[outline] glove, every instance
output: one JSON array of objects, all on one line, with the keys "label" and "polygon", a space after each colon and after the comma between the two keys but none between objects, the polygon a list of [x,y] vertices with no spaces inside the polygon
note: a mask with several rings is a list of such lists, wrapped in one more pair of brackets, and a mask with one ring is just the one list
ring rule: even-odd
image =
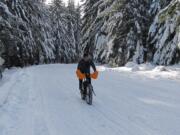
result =
[{"label": "glove", "polygon": [[96,79],[98,78],[98,73],[99,75],[98,71],[95,71],[94,73],[90,75],[91,78]]}]

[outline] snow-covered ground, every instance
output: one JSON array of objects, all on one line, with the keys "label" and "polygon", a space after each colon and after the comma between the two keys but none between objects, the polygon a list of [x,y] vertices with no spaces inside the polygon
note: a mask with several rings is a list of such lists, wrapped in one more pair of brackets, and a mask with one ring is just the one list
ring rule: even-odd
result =
[{"label": "snow-covered ground", "polygon": [[13,69],[5,71],[3,80],[0,81],[0,135],[180,135],[180,66],[166,67],[156,67],[149,64],[146,64],[138,66],[132,63],[128,63],[125,67],[115,68],[110,68],[103,66],[99,66],[100,75],[98,80],[92,82],[97,96],[94,99],[93,104],[91,107],[81,100],[78,88],[78,82],[75,73],[76,65],[45,65],[37,66],[21,69]]}]

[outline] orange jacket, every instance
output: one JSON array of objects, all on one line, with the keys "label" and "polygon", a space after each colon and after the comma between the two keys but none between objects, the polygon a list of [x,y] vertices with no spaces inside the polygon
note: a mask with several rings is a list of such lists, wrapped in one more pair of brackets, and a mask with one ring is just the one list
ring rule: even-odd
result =
[{"label": "orange jacket", "polygon": [[[78,69],[76,70],[76,74],[78,78],[78,79],[82,80],[86,77],[85,74],[81,73],[82,72]],[[90,77],[94,79],[97,79],[98,77],[98,71],[93,72],[95,73],[90,74]]]}]

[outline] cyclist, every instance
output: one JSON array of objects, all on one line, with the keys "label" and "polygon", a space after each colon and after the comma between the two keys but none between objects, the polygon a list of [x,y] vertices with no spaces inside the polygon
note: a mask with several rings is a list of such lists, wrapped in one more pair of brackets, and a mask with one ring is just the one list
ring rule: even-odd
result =
[{"label": "cyclist", "polygon": [[[96,71],[97,73],[96,67],[90,55],[89,56],[89,52],[85,51],[85,52],[82,59],[79,61],[77,68],[77,72],[80,72],[78,73],[82,75],[82,76],[86,74],[90,74],[90,68],[92,67],[95,73]],[[86,90],[83,91],[83,79],[82,78],[84,77],[80,78],[79,79],[79,88],[81,92],[83,92],[83,95],[86,95]],[[91,78],[89,77],[87,78],[90,83],[91,83]]]}]

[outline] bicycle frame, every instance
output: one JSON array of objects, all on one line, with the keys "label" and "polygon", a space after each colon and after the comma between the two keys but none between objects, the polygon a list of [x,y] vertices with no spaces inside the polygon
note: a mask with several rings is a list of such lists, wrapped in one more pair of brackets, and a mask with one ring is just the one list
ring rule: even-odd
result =
[{"label": "bicycle frame", "polygon": [[95,96],[95,93],[93,89],[93,87],[91,83],[91,81],[90,74],[85,74],[86,77],[83,79],[83,84],[84,94],[83,99],[86,100],[87,104],[92,105],[93,95],[94,94]]},{"label": "bicycle frame", "polygon": [[[91,80],[90,74],[85,74],[86,77],[83,79],[83,86],[85,83],[86,87],[90,84],[92,86],[90,79]],[[92,87],[92,91],[95,96],[97,95],[95,93]]]}]

